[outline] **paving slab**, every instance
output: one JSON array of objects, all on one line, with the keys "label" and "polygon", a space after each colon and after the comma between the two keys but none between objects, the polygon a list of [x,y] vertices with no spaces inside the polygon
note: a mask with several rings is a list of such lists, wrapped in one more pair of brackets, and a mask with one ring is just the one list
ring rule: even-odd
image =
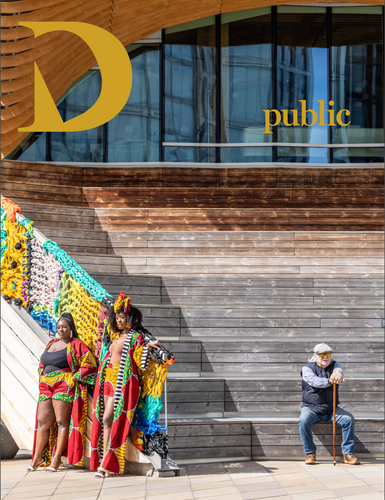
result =
[{"label": "paving slab", "polygon": [[306,466],[303,462],[284,460],[270,460],[184,465],[180,477],[157,478],[128,475],[117,476],[113,475],[104,479],[93,479],[94,473],[86,470],[65,469],[54,474],[46,473],[42,470],[28,473],[26,470],[31,460],[20,459],[1,462],[2,500],[125,500],[129,498],[133,500],[310,500],[383,500],[384,469],[382,460],[377,459],[365,460],[361,466],[349,466],[345,464],[320,463],[313,466]]}]

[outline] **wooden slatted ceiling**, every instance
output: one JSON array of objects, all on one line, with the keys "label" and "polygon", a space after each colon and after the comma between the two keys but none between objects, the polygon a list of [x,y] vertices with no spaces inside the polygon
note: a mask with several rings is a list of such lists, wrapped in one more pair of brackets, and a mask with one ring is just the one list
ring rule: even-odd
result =
[{"label": "wooden slatted ceiling", "polygon": [[[58,100],[69,86],[94,65],[95,61],[90,49],[75,36],[67,33],[50,33],[34,39],[30,29],[18,26],[19,21],[74,21],[90,23],[109,30],[126,46],[163,28],[222,13],[273,5],[307,3],[302,0],[216,0],[209,1],[199,0],[192,2],[188,0],[129,0],[85,0],[80,3],[76,0],[52,0],[48,2],[44,0],[22,0],[15,2],[2,2],[1,30],[2,50],[3,57],[1,61],[3,89],[2,105],[6,106],[1,113],[3,124],[1,135],[2,150],[0,156],[5,157],[15,149],[28,134],[18,133],[17,128],[31,124],[33,120],[33,61],[37,62],[54,100]],[[382,0],[357,0],[357,3],[383,5]]]}]

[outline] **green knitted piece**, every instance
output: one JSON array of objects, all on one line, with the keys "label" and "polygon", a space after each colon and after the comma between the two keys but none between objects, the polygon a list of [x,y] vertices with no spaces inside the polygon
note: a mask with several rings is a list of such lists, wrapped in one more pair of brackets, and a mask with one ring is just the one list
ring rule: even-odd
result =
[{"label": "green knitted piece", "polygon": [[69,278],[68,274],[64,273],[62,273],[61,280],[61,286],[58,304],[56,313],[57,317],[62,317],[60,316],[64,313],[62,312],[68,312],[70,307],[70,302],[69,297],[70,299],[69,286]]},{"label": "green knitted piece", "polygon": [[87,272],[82,269],[66,252],[59,247],[57,243],[47,240],[43,245],[43,249],[50,252],[58,261],[66,272],[71,276],[86,290],[97,300],[101,302],[106,297],[112,297],[105,289],[89,276]]}]

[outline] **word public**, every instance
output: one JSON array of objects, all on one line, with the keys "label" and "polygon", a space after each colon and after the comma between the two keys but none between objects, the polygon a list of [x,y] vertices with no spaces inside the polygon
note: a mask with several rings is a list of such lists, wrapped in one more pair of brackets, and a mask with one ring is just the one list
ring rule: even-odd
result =
[{"label": "word public", "polygon": [[[342,115],[344,112],[346,116],[350,116],[350,111],[346,109],[339,110],[335,117],[335,110],[329,109],[325,113],[325,104],[324,100],[316,100],[319,104],[319,117],[315,110],[311,109],[307,109],[306,100],[298,100],[301,104],[301,124],[298,120],[298,110],[286,110],[268,109],[262,111],[265,113],[265,129],[264,134],[272,134],[271,127],[275,127],[281,123],[282,119],[285,126],[312,126],[316,124],[319,126],[336,126],[335,120],[339,126],[347,126],[352,122],[344,123],[342,120]],[[272,112],[275,114],[275,124],[270,122]],[[292,121],[290,124],[288,115],[289,111],[292,111]],[[335,101],[329,101],[329,106],[333,106]],[[309,115],[310,123],[307,120]],[[319,118],[319,124],[317,122]]]}]

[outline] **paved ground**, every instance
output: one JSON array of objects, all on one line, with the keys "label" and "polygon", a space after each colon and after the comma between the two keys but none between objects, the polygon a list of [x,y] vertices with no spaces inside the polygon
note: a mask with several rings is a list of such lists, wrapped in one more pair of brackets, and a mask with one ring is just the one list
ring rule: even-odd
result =
[{"label": "paved ground", "polygon": [[315,500],[330,499],[353,500],[382,500],[384,488],[384,468],[383,461],[367,460],[360,466],[336,465],[324,462],[314,466],[306,466],[300,461],[259,461],[185,466],[181,477],[151,478],[132,476],[109,477],[103,480],[93,479],[93,473],[86,471],[64,470],[57,473],[46,473],[42,470],[30,473],[25,473],[30,460],[2,461],[1,480],[1,499],[12,500],[147,500],[251,500],[258,499],[281,500]]}]

